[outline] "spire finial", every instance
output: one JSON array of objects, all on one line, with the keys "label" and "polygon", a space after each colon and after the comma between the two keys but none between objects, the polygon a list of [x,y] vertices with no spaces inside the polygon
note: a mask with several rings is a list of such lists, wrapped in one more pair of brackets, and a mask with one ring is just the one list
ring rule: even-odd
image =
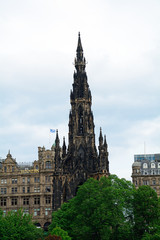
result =
[{"label": "spire finial", "polygon": [[[83,53],[83,50],[81,42],[80,31],[78,34],[78,41],[77,50],[77,54],[81,52]],[[82,55],[82,57],[83,57],[83,56]]]},{"label": "spire finial", "polygon": [[10,154],[10,150],[8,150],[8,152],[7,157],[11,157],[13,155]]},{"label": "spire finial", "polygon": [[102,128],[100,126],[100,130],[99,141],[99,145],[102,145],[103,143]]}]

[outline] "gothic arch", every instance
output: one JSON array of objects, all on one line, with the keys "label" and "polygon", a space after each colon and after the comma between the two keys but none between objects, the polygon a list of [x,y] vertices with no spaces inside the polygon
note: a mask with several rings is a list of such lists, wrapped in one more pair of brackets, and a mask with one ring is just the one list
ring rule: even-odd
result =
[{"label": "gothic arch", "polygon": [[82,135],[84,131],[84,124],[83,111],[83,107],[80,105],[78,108],[78,131],[80,135]]}]

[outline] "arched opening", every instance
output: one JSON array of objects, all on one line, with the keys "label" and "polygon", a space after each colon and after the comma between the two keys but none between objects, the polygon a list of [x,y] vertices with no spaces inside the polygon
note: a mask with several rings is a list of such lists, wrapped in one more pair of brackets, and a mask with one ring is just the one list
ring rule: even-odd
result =
[{"label": "arched opening", "polygon": [[41,228],[41,224],[39,223],[35,223],[35,225],[37,228]]},{"label": "arched opening", "polygon": [[79,157],[82,159],[84,159],[84,150],[82,146],[80,146],[78,152]]},{"label": "arched opening", "polygon": [[79,135],[82,135],[84,130],[83,121],[83,110],[82,106],[79,106],[78,113],[78,129]]},{"label": "arched opening", "polygon": [[50,222],[46,222],[44,225],[43,229],[45,230],[43,231],[48,231],[48,228],[51,223]]}]

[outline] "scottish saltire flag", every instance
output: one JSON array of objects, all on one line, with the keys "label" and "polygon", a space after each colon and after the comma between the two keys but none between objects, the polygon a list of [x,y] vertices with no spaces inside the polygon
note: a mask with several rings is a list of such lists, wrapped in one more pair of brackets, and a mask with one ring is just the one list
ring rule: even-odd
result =
[{"label": "scottish saltire flag", "polygon": [[50,133],[55,133],[55,129],[50,129]]}]

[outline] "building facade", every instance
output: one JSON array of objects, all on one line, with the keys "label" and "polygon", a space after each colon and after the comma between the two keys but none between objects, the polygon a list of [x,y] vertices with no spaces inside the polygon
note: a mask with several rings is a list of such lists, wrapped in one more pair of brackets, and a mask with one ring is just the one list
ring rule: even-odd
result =
[{"label": "building facade", "polygon": [[38,160],[34,162],[32,166],[24,166],[18,165],[9,152],[6,158],[1,162],[0,171],[0,186],[1,190],[0,201],[0,206],[5,214],[9,210],[17,211],[18,208],[23,208],[25,212],[33,215],[33,219],[42,227],[47,226],[51,221],[51,212],[58,209],[62,203],[67,201],[76,195],[78,187],[91,177],[98,179],[103,176],[108,176],[109,174],[108,147],[106,137],[102,135],[102,130],[100,127],[98,152],[95,144],[94,121],[93,113],[91,109],[92,102],[92,98],[88,83],[87,76],[85,69],[86,65],[86,61],[83,55],[83,50],[79,33],[75,62],[75,71],[73,76],[74,80],[70,96],[71,109],[69,115],[69,119],[68,148],[65,143],[65,139],[63,139],[63,144],[61,147],[57,129],[55,143],[50,150],[39,147],[38,150]]},{"label": "building facade", "polygon": [[53,198],[53,184],[54,158],[55,153],[53,148],[50,150],[45,150],[45,148],[40,148],[39,146],[38,151],[39,159],[33,162],[32,166],[28,165],[18,165],[16,161],[8,151],[6,159],[2,160],[0,170],[0,207],[5,215],[9,211],[16,211],[21,208],[23,209],[24,213],[33,215],[33,219],[37,224],[37,225],[42,227],[47,228],[51,221],[52,206]]},{"label": "building facade", "polygon": [[132,181],[136,187],[137,188],[142,185],[147,185],[151,186],[157,193],[159,197],[160,195],[160,154],[142,154],[138,155],[134,155],[134,162],[132,165]]}]

